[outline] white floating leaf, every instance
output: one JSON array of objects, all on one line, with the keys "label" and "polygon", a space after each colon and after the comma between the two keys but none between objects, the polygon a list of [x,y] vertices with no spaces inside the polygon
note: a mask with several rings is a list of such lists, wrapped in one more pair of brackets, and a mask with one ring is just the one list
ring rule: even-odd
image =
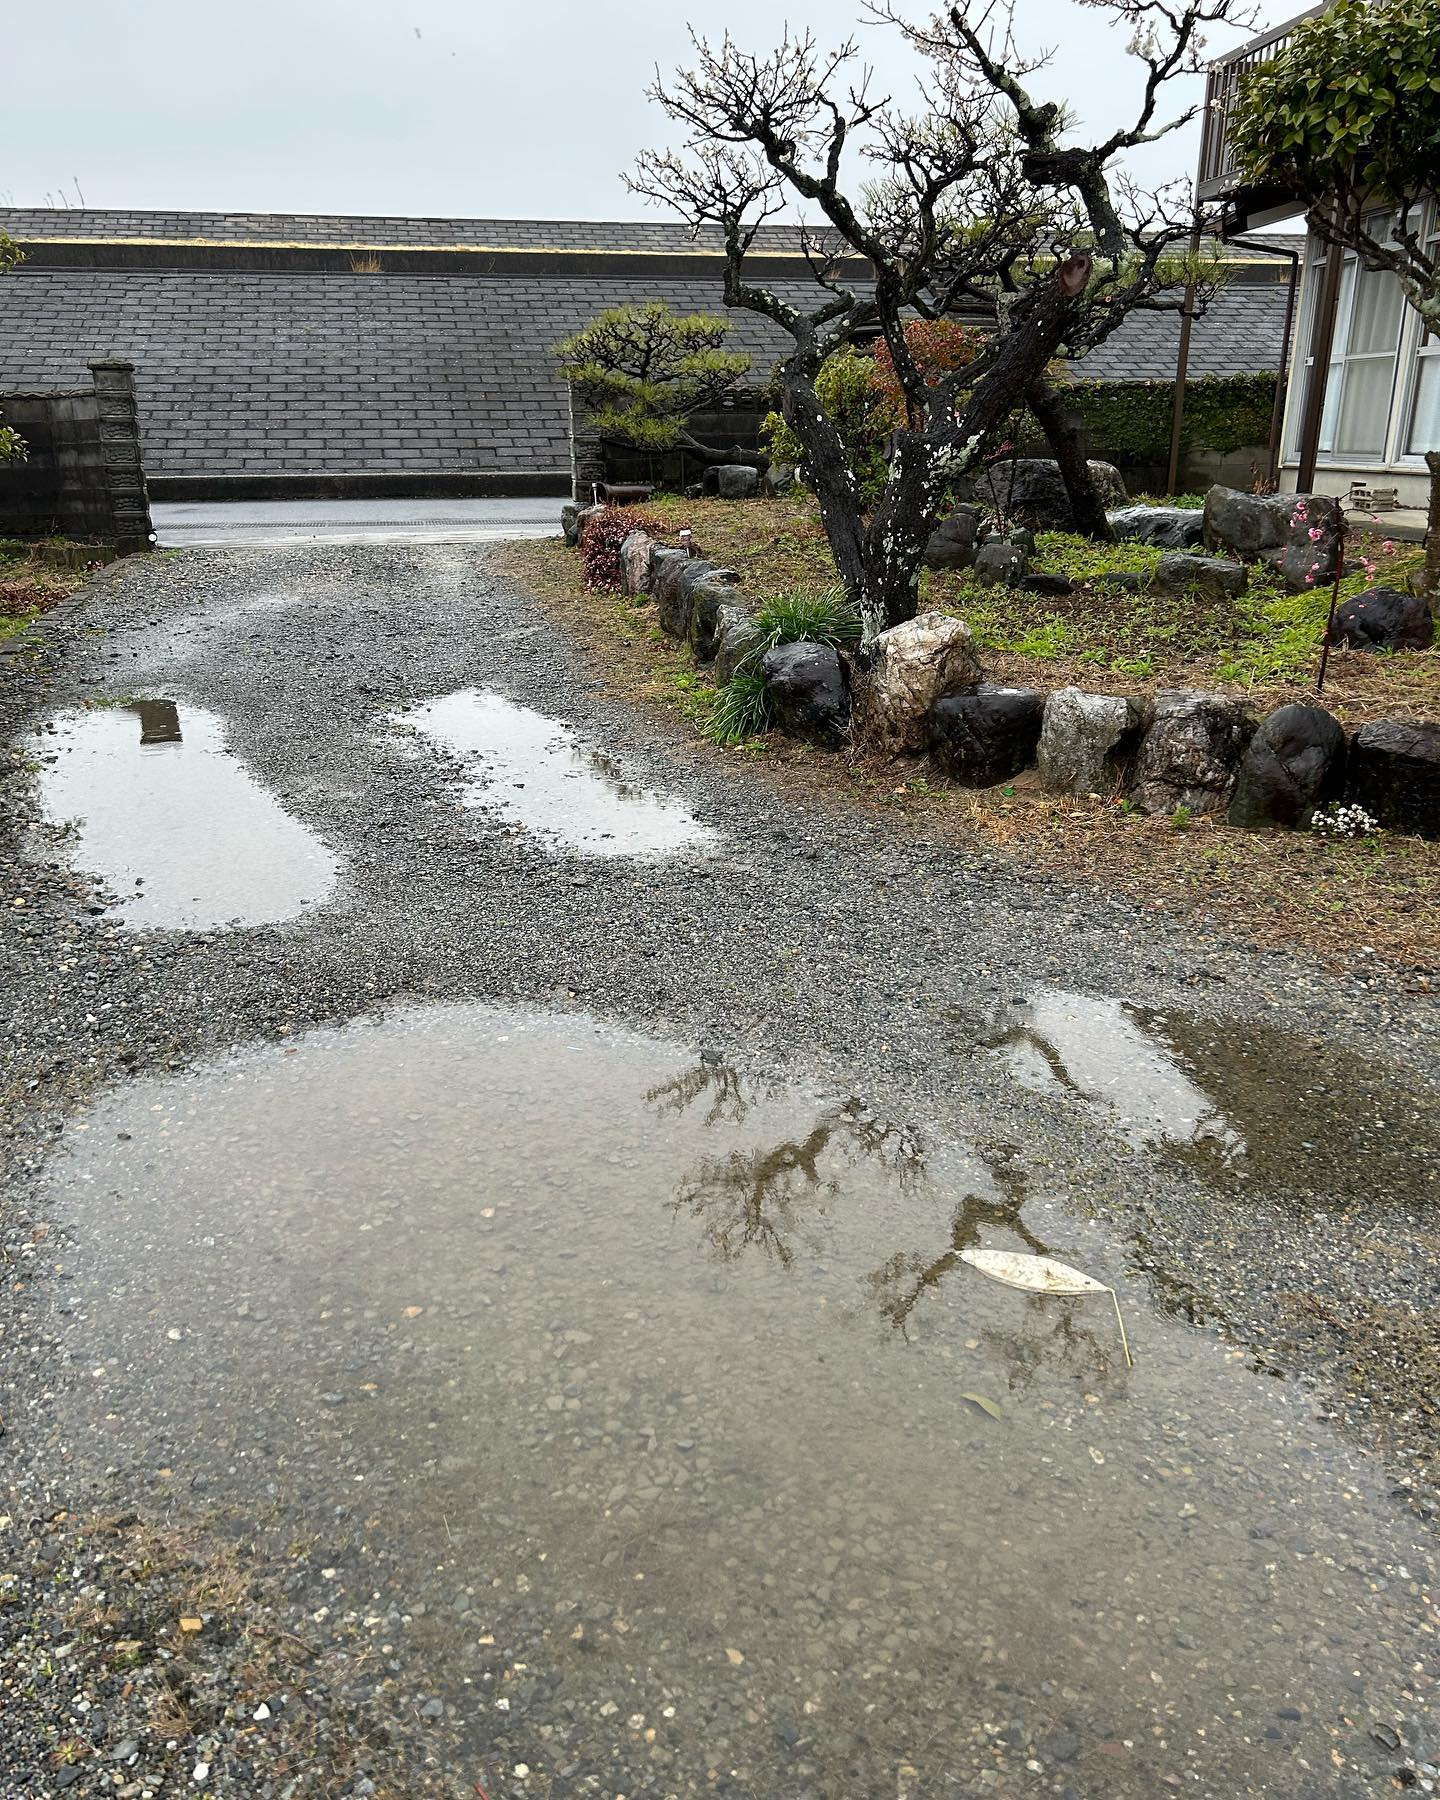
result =
[{"label": "white floating leaf", "polygon": [[959,1252],[961,1259],[1002,1283],[1021,1289],[1063,1296],[1074,1296],[1110,1292],[1108,1286],[1066,1264],[1045,1256],[999,1250],[966,1248]]},{"label": "white floating leaf", "polygon": [[966,1248],[959,1252],[960,1258],[996,1281],[1022,1290],[1062,1297],[1077,1297],[1108,1293],[1114,1306],[1127,1366],[1134,1366],[1115,1290],[1071,1266],[1042,1255],[981,1248]]}]

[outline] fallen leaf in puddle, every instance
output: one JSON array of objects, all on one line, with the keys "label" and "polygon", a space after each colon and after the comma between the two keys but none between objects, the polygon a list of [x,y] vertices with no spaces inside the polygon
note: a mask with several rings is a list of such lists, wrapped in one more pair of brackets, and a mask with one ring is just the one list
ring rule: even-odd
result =
[{"label": "fallen leaf in puddle", "polygon": [[993,1419],[1000,1420],[1004,1417],[1003,1411],[997,1403],[985,1396],[975,1392],[962,1392],[962,1399],[973,1404]]},{"label": "fallen leaf in puddle", "polygon": [[966,1248],[958,1252],[961,1259],[1001,1283],[1027,1291],[1062,1297],[1079,1297],[1102,1293],[1109,1294],[1114,1305],[1127,1365],[1134,1367],[1115,1289],[1054,1258],[1028,1253]]},{"label": "fallen leaf in puddle", "polygon": [[743,1653],[733,1648],[727,1648],[725,1653],[731,1664],[735,1666],[739,1666],[743,1664],[745,1659]]},{"label": "fallen leaf in puddle", "polygon": [[424,1311],[423,1306],[412,1306],[404,1309],[404,1316],[412,1319],[420,1316]]},{"label": "fallen leaf in puddle", "polygon": [[182,1616],[179,1622],[181,1631],[188,1634],[199,1633],[203,1628],[203,1619],[193,1616]]}]

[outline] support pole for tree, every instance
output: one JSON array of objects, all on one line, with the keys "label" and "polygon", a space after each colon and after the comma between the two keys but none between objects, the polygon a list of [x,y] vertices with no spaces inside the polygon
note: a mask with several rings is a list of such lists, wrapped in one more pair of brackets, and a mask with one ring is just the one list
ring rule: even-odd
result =
[{"label": "support pole for tree", "polygon": [[1170,445],[1166,492],[1170,496],[1178,493],[1185,396],[1193,321],[1195,314],[1196,284],[1193,277],[1193,266],[1198,259],[1201,234],[1201,217],[1197,202],[1190,240],[1191,279],[1187,282],[1181,313],[1181,325],[1174,386]]},{"label": "support pole for tree", "polygon": [[1305,494],[1313,491],[1338,305],[1344,262],[1344,250],[1333,242],[1328,248],[1311,331],[1310,358],[1311,362],[1310,377],[1305,393],[1296,490]]}]

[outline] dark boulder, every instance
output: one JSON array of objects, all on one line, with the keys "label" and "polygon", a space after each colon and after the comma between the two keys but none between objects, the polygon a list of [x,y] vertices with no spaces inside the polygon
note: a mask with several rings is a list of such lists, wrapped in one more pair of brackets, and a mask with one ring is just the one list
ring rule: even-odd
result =
[{"label": "dark boulder", "polygon": [[1377,587],[1342,602],[1336,611],[1334,643],[1352,648],[1380,650],[1426,649],[1434,640],[1434,619],[1429,602],[1425,597],[1406,593],[1387,587]]},{"label": "dark boulder", "polygon": [[978,547],[988,533],[989,526],[978,506],[961,504],[936,526],[927,543],[924,555],[924,565],[930,568],[956,570],[967,568],[974,564]]},{"label": "dark boulder", "polygon": [[1013,537],[992,537],[980,545],[975,557],[974,578],[977,586],[986,587],[1001,585],[1013,587],[1019,585],[1028,574],[1030,549],[1023,537],[1018,541]]},{"label": "dark boulder", "polygon": [[1152,719],[1138,752],[1132,798],[1140,810],[1150,813],[1172,813],[1182,805],[1195,814],[1224,812],[1233,794],[1242,757],[1257,726],[1241,700],[1203,690],[1167,690],[1156,697]]},{"label": "dark boulder", "polygon": [[1273,827],[1295,829],[1307,826],[1315,811],[1337,797],[1342,789],[1346,747],[1345,733],[1335,718],[1319,705],[1296,703],[1279,707],[1260,724],[1243,757],[1227,819],[1231,825],[1251,829]]},{"label": "dark boulder", "polygon": [[839,654],[833,647],[804,642],[775,646],[764,655],[762,670],[773,716],[780,731],[821,748],[838,749],[847,742],[850,716],[850,702],[845,667]]},{"label": "dark boulder", "polygon": [[743,499],[756,497],[760,489],[760,471],[754,467],[744,464],[722,464],[716,468],[716,491],[719,497],[729,499]]},{"label": "dark boulder", "polygon": [[1203,544],[1209,549],[1252,561],[1283,551],[1289,539],[1291,517],[1298,495],[1256,495],[1216,484],[1208,491],[1202,515]]},{"label": "dark boulder", "polygon": [[1200,509],[1138,504],[1109,512],[1107,516],[1117,540],[1137,542],[1154,547],[1181,550],[1197,547],[1203,543],[1204,514]]},{"label": "dark boulder", "polygon": [[1440,837],[1440,725],[1388,720],[1363,725],[1353,739],[1348,760],[1344,800],[1359,805],[1388,830],[1431,838]]},{"label": "dark boulder", "polygon": [[1333,582],[1341,554],[1342,522],[1340,503],[1332,498],[1311,495],[1298,498],[1293,506],[1286,544],[1277,562],[1289,592],[1298,593],[1317,586],[1324,587]]},{"label": "dark boulder", "polygon": [[[1051,459],[1022,458],[998,462],[968,484],[972,496],[1004,517],[1043,530],[1073,531],[1076,519],[1057,463]],[[1126,504],[1128,497],[1120,472],[1110,463],[1091,461],[1088,465],[1104,506],[1116,509]]]},{"label": "dark boulder", "polygon": [[1158,591],[1170,593],[1198,592],[1212,598],[1234,597],[1245,590],[1249,577],[1242,563],[1214,557],[1170,551],[1162,556],[1151,579],[1151,586]]},{"label": "dark boulder", "polygon": [[659,623],[668,634],[677,638],[688,637],[688,595],[682,592],[681,579],[695,562],[686,551],[679,549],[656,549],[651,557],[650,570],[650,591],[656,604]]},{"label": "dark boulder", "polygon": [[1026,574],[1016,585],[1023,591],[1043,596],[1062,597],[1072,594],[1075,590],[1074,583],[1066,576],[1055,573],[1037,571]]},{"label": "dark boulder", "polygon": [[983,788],[1007,781],[1034,762],[1039,738],[1045,697],[1039,690],[982,687],[973,694],[952,694],[938,700],[929,712],[930,747],[941,770],[952,779],[966,787]]},{"label": "dark boulder", "polygon": [[[690,582],[688,594],[688,637],[698,661],[709,661],[714,655],[726,614],[732,609],[738,576],[735,572],[704,563],[704,574]],[[686,582],[682,576],[681,585],[683,591]]]},{"label": "dark boulder", "polygon": [[723,607],[717,617],[714,656],[714,678],[718,684],[726,684],[747,664],[746,673],[758,673],[759,653],[766,637],[748,612],[734,601],[732,596],[731,603]]}]

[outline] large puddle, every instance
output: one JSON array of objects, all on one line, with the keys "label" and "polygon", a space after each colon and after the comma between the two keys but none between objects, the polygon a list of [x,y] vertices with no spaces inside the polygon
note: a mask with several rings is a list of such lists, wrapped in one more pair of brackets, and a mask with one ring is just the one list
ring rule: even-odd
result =
[{"label": "large puddle", "polygon": [[619,766],[604,754],[578,744],[570,727],[488,690],[468,689],[447,695],[397,716],[465,764],[472,775],[465,791],[466,804],[493,812],[512,826],[591,857],[655,856],[702,848],[715,838],[680,801],[647,791],[626,778]]},{"label": "large puddle", "polygon": [[129,927],[196,928],[284,921],[323,901],[334,888],[340,864],[318,837],[284,809],[226,748],[223,720],[206,711],[160,698],[64,713],[27,741],[40,766],[39,789],[49,821],[73,829],[72,864],[99,879],[116,898],[116,914]]},{"label": "large puddle", "polygon": [[[1372,1466],[1345,1451],[1298,1389],[1251,1373],[1238,1351],[1153,1311],[1099,1231],[1070,1221],[1056,1194],[1030,1191],[1022,1158],[919,1137],[851,1097],[755,1083],[722,1064],[580,1018],[552,1019],[460,1005],[398,1014],[165,1080],[137,1082],[96,1106],[52,1168],[49,1210],[75,1228],[60,1328],[76,1377],[61,1384],[61,1439],[81,1471],[117,1471],[117,1492],[188,1493],[278,1514],[323,1608],[369,1617],[379,1639],[420,1662],[469,1742],[475,1780],[494,1793],[953,1797],[988,1792],[1122,1796],[1365,1793],[1403,1762],[1427,1700],[1426,1548]],[[1051,1252],[1119,1286],[1136,1362],[1126,1369],[1109,1300],[1057,1300],[1000,1288],[959,1256],[971,1245]],[[1227,1143],[1224,1128],[1183,1089],[1179,1115]]]}]

